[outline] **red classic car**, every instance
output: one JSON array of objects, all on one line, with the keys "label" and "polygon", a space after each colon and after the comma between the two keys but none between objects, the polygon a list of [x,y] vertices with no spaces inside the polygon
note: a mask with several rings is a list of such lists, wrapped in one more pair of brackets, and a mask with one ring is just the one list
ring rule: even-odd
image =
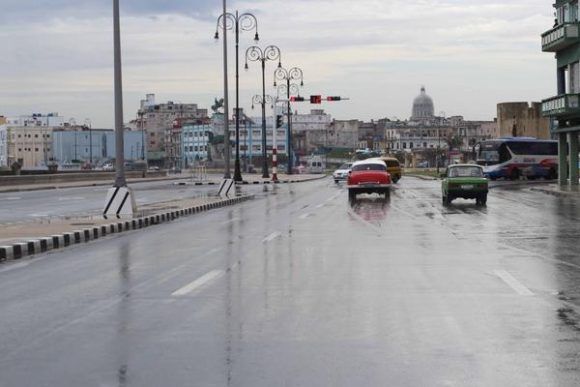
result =
[{"label": "red classic car", "polygon": [[390,174],[387,171],[386,165],[384,161],[377,159],[368,159],[353,163],[347,179],[347,186],[349,193],[349,199],[355,199],[357,194],[362,193],[373,193],[384,194],[386,198],[389,195],[392,182]]}]

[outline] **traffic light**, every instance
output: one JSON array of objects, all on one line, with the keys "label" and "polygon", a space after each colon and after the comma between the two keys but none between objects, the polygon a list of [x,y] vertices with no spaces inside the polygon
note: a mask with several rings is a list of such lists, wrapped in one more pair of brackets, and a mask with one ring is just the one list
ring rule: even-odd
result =
[{"label": "traffic light", "polygon": [[291,96],[290,99],[291,102],[300,102],[304,101],[304,97],[298,96]]},{"label": "traffic light", "polygon": [[325,99],[328,101],[340,101],[341,99],[341,97],[339,96],[330,96]]},{"label": "traffic light", "polygon": [[276,128],[281,128],[283,123],[283,116],[281,115],[277,115],[276,118]]},{"label": "traffic light", "polygon": [[322,100],[322,99],[321,95],[311,95],[310,98],[310,103],[313,104],[321,104]]}]

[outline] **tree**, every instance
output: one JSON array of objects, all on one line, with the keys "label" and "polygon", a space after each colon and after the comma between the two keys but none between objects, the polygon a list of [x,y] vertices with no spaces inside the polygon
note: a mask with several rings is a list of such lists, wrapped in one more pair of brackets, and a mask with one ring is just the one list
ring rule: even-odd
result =
[{"label": "tree", "polygon": [[219,109],[223,108],[224,104],[224,99],[222,98],[218,100],[217,98],[214,98],[214,103],[211,107],[211,108],[214,113],[218,113],[219,111]]},{"label": "tree", "polygon": [[445,142],[447,143],[449,149],[459,149],[463,143],[463,139],[460,135],[454,134],[456,135],[451,135],[445,138]]}]

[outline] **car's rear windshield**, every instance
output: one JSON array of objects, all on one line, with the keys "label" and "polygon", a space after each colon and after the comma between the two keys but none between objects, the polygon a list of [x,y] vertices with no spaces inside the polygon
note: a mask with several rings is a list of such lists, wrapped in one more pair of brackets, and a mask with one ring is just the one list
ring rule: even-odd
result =
[{"label": "car's rear windshield", "polygon": [[352,171],[361,171],[370,170],[383,171],[387,170],[385,165],[370,163],[368,164],[360,164],[352,167]]},{"label": "car's rear windshield", "polygon": [[460,167],[454,167],[449,169],[448,176],[451,177],[483,177],[483,173],[482,169],[478,167],[462,166]]},{"label": "car's rear windshield", "polygon": [[399,162],[396,160],[385,160],[387,167],[399,167]]},{"label": "car's rear windshield", "polygon": [[352,164],[346,163],[344,164],[342,164],[338,169],[344,170],[346,169],[350,169],[351,165]]}]

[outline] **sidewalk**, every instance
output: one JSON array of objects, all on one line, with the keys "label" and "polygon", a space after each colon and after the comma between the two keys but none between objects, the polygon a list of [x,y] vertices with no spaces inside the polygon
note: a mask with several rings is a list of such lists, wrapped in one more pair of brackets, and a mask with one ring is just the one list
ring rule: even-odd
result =
[{"label": "sidewalk", "polygon": [[564,186],[562,187],[557,184],[551,184],[543,187],[534,187],[530,188],[530,190],[547,194],[554,196],[560,197],[564,197],[580,199],[580,186]]}]

